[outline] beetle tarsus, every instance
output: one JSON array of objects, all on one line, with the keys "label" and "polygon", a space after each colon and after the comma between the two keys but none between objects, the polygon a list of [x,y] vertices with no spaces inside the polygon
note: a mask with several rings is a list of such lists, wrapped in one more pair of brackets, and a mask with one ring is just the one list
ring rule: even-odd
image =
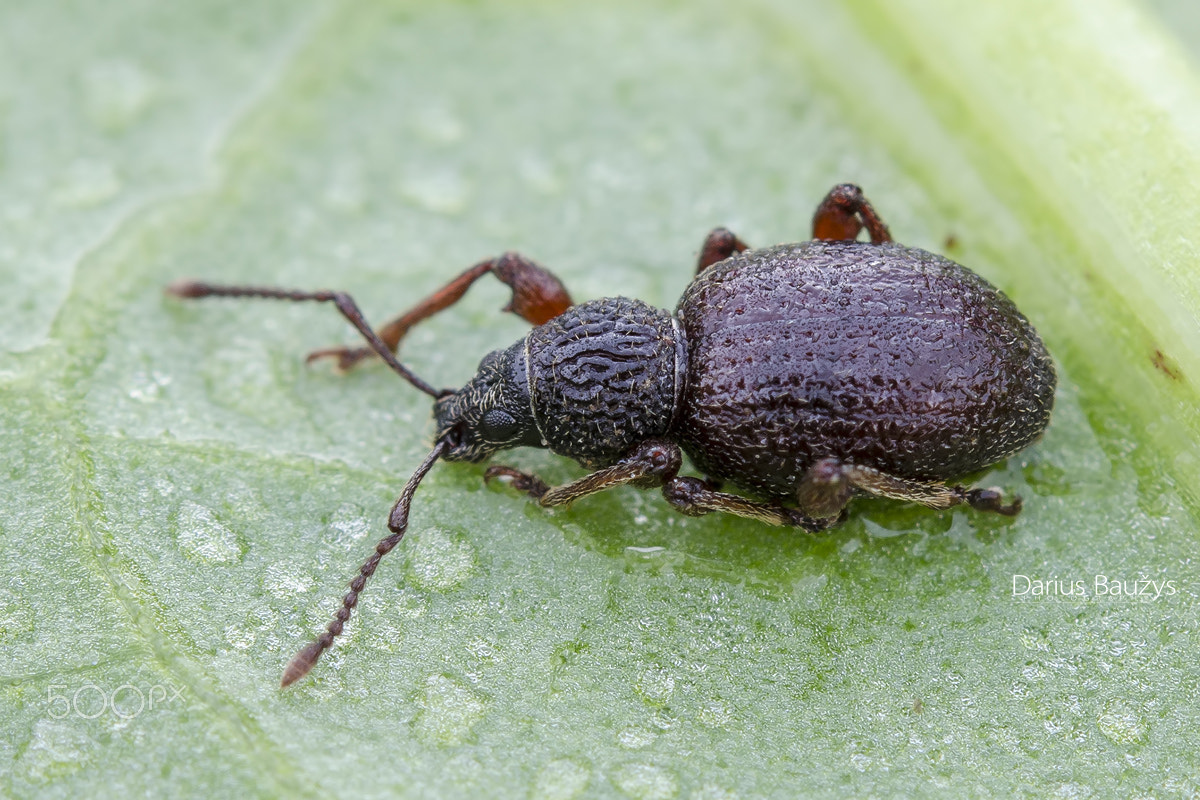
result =
[{"label": "beetle tarsus", "polygon": [[374,351],[369,348],[333,347],[312,351],[306,356],[305,363],[311,363],[317,360],[328,358],[336,359],[336,370],[343,373],[347,372],[360,362],[374,355]]},{"label": "beetle tarsus", "polygon": [[1005,516],[1013,517],[1019,514],[1023,505],[1021,496],[1014,496],[1011,502],[1007,504],[1002,503],[1002,494],[1001,490],[994,488],[968,490],[965,494],[965,502],[975,509],[999,514]]},{"label": "beetle tarsus", "polygon": [[508,484],[517,490],[528,494],[535,499],[540,500],[550,490],[550,486],[534,475],[522,472],[514,468],[500,465],[490,465],[484,473],[484,480],[486,484],[496,479],[507,479]]},{"label": "beetle tarsus", "polygon": [[854,488],[853,481],[841,461],[836,458],[824,458],[813,464],[807,471],[797,490],[797,499],[799,508],[812,517],[821,519],[836,518],[846,506],[852,495]]}]

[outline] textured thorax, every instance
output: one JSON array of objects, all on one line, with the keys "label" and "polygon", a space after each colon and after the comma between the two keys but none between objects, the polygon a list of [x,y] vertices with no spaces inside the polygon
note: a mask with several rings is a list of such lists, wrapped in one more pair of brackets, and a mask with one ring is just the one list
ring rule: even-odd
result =
[{"label": "textured thorax", "polygon": [[532,330],[527,339],[528,382],[534,416],[543,440],[552,451],[590,465],[612,464],[635,445],[648,438],[663,435],[671,428],[686,375],[686,345],[678,325],[669,313],[632,298],[611,298],[579,304],[553,320]]}]

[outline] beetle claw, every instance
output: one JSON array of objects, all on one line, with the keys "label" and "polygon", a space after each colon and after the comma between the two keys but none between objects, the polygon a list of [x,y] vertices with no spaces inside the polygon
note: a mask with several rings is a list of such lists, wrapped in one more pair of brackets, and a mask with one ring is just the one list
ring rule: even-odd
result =
[{"label": "beetle claw", "polygon": [[1000,490],[995,488],[970,490],[967,495],[967,501],[970,506],[978,510],[996,513],[1006,516],[1016,516],[1021,511],[1023,503],[1021,496],[1014,496],[1011,502],[1007,504],[1002,503],[1002,494]]},{"label": "beetle claw", "polygon": [[367,348],[331,347],[310,352],[305,359],[306,364],[325,358],[337,358],[336,370],[340,372],[347,372],[363,360],[373,355],[373,351]]}]

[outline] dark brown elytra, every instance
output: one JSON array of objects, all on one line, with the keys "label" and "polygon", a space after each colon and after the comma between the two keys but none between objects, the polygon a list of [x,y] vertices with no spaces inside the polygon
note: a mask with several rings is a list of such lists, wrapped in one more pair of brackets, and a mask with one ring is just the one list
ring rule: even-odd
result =
[{"label": "dark brown elytra", "polygon": [[[856,185],[842,184],[830,191],[813,216],[813,241],[753,250],[725,228],[712,231],[703,244],[696,273],[673,314],[630,298],[609,298],[574,305],[559,279],[515,252],[479,263],[375,333],[348,294],[177,282],[167,292],[178,297],[252,297],[333,303],[364,337],[370,347],[319,349],[309,359],[334,358],[343,370],[376,355],[417,388],[434,398],[437,443],[407,482],[388,519],[390,535],[378,542],[325,631],[289,661],[281,681],[285,687],[305,676],[342,630],[378,563],[403,537],[416,487],[438,460],[481,462],[498,451],[520,446],[546,447],[594,470],[584,477],[557,488],[508,466],[488,466],[484,480],[502,478],[547,506],[559,506],[621,484],[660,489],[672,507],[693,516],[719,511],[816,533],[840,523],[853,494],[878,495],[942,509],[961,504],[1011,517],[1022,508],[1019,496],[1004,504],[1000,490],[946,485],[946,480],[987,467],[1022,450],[1039,437],[1049,421],[1056,381],[1054,366],[1035,330],[1002,293],[965,267],[929,252],[892,243],[889,231]],[[513,291],[508,309],[536,326],[524,339],[484,357],[474,378],[459,390],[438,390],[411,373],[394,355],[410,327],[457,302],[473,282],[490,272]],[[706,478],[680,476],[684,452]],[[750,496],[719,491],[728,482]],[[871,242],[856,241],[865,227]]]}]

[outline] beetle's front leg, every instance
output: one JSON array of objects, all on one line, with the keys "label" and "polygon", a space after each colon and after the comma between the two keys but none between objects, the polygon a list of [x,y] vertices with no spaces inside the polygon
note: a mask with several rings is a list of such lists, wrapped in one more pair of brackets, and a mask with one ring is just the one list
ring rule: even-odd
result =
[{"label": "beetle's front leg", "polygon": [[839,184],[828,193],[815,212],[812,225],[814,239],[854,241],[863,227],[867,229],[873,244],[893,241],[889,230],[866,199],[860,187],[853,184]]},{"label": "beetle's front leg", "polygon": [[652,486],[674,477],[682,463],[681,451],[677,445],[667,441],[651,439],[640,443],[615,465],[602,468],[568,484],[552,488],[538,478],[510,467],[496,465],[488,467],[484,476],[486,482],[500,477],[508,479],[511,485],[537,499],[542,506],[549,507],[569,504],[588,495],[627,484]]},{"label": "beetle's front leg", "polygon": [[[512,299],[502,310],[512,312],[534,325],[540,325],[561,314],[572,305],[572,300],[560,280],[535,262],[517,253],[509,252],[496,258],[478,263],[465,271],[405,313],[389,322],[378,331],[380,339],[395,353],[401,341],[414,325],[451,306],[462,298],[471,285],[484,275],[491,274],[512,290]],[[338,369],[346,370],[375,353],[370,348],[332,347],[309,353],[308,361],[329,357],[336,358]]]}]

